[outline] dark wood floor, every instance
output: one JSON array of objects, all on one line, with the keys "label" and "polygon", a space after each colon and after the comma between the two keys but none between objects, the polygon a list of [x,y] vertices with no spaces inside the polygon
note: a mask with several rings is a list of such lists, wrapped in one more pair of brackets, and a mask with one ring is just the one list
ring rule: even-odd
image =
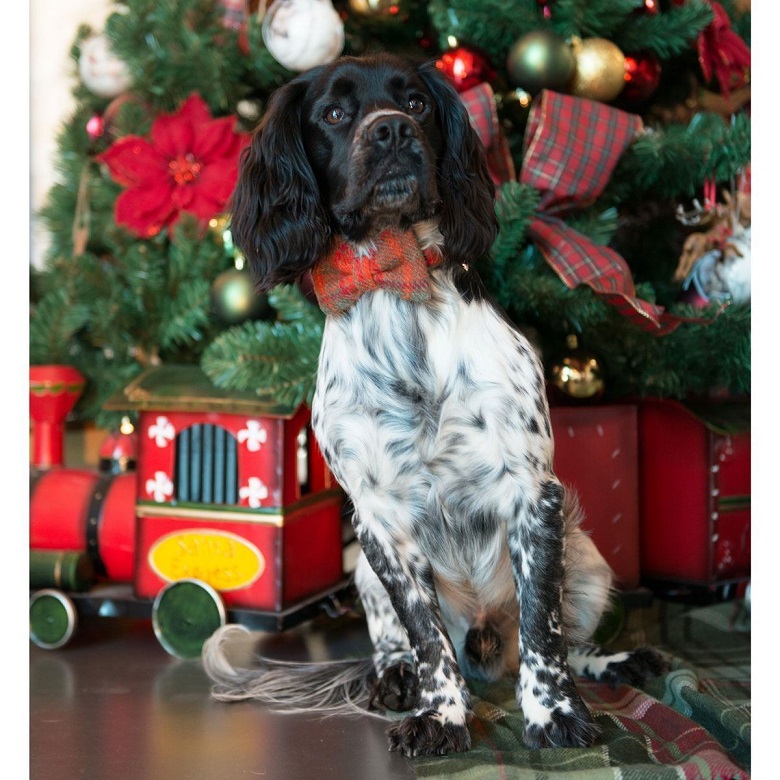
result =
[{"label": "dark wood floor", "polygon": [[[261,777],[270,780],[333,778],[340,780],[378,780],[416,777],[409,761],[387,750],[385,723],[370,718],[319,718],[269,714],[253,703],[222,703],[209,698],[209,682],[197,661],[180,661],[168,655],[157,642],[148,620],[96,619],[81,627],[69,645],[49,652],[30,645],[30,780],[85,778],[89,780],[205,780]],[[367,634],[361,621],[317,621],[281,634],[257,635],[265,653],[289,658],[321,658],[370,653]]]}]

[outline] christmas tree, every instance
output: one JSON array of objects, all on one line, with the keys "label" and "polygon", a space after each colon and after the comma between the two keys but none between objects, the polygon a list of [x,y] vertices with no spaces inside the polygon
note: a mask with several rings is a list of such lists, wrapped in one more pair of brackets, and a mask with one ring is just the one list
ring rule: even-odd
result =
[{"label": "christmas tree", "polygon": [[[455,83],[488,151],[500,229],[490,257],[477,259],[489,292],[539,347],[554,387],[562,367],[584,373],[582,396],[592,401],[653,396],[678,398],[750,391],[750,0],[357,0],[277,0],[273,3],[224,0],[125,0],[100,29],[79,28],[72,47],[76,109],[61,128],[56,163],[60,177],[40,215],[51,238],[43,269],[31,268],[30,362],[71,364],[89,380],[75,413],[104,427],[114,427],[118,413],[103,410],[102,403],[145,368],[161,363],[198,363],[214,384],[293,404],[311,398],[324,317],[307,293],[306,282],[258,295],[229,238],[230,200],[240,154],[274,90],[300,72],[344,54],[357,55],[382,50],[436,63]],[[576,186],[567,192],[551,191],[540,174],[539,150],[570,155],[572,167],[581,164],[581,150],[598,150],[596,173],[571,169]]]}]

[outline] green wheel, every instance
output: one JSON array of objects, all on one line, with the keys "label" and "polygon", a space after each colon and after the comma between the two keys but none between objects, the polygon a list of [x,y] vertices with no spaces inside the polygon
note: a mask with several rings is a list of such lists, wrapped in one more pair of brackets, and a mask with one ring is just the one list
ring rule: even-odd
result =
[{"label": "green wheel", "polygon": [[169,654],[182,659],[191,659],[200,657],[203,644],[215,630],[226,623],[226,610],[221,597],[217,591],[205,582],[195,579],[184,579],[167,584],[156,596],[152,610],[152,619],[155,635],[162,646]]},{"label": "green wheel", "polygon": [[30,639],[38,646],[45,649],[54,649],[64,646],[72,638],[77,626],[77,613],[73,602],[63,593],[54,589],[45,589],[35,592],[30,598]]}]

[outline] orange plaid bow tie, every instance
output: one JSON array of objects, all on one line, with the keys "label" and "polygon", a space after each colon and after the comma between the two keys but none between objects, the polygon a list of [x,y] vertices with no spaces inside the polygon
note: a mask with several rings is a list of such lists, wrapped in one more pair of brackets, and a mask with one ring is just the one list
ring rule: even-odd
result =
[{"label": "orange plaid bow tie", "polygon": [[430,300],[428,269],[439,264],[442,257],[437,249],[421,250],[414,232],[409,231],[386,230],[373,240],[374,248],[367,254],[358,254],[352,244],[345,240],[338,242],[315,266],[312,273],[314,291],[321,309],[328,315],[337,316],[344,313],[366,292],[383,289],[409,301],[421,303]]}]

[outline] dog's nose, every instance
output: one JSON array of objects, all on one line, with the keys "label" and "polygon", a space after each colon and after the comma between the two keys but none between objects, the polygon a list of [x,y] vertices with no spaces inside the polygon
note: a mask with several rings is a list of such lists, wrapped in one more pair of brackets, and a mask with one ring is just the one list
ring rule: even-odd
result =
[{"label": "dog's nose", "polygon": [[386,151],[405,148],[417,134],[415,123],[411,118],[401,114],[391,114],[379,117],[372,122],[367,129],[367,136],[371,144],[377,148]]}]

